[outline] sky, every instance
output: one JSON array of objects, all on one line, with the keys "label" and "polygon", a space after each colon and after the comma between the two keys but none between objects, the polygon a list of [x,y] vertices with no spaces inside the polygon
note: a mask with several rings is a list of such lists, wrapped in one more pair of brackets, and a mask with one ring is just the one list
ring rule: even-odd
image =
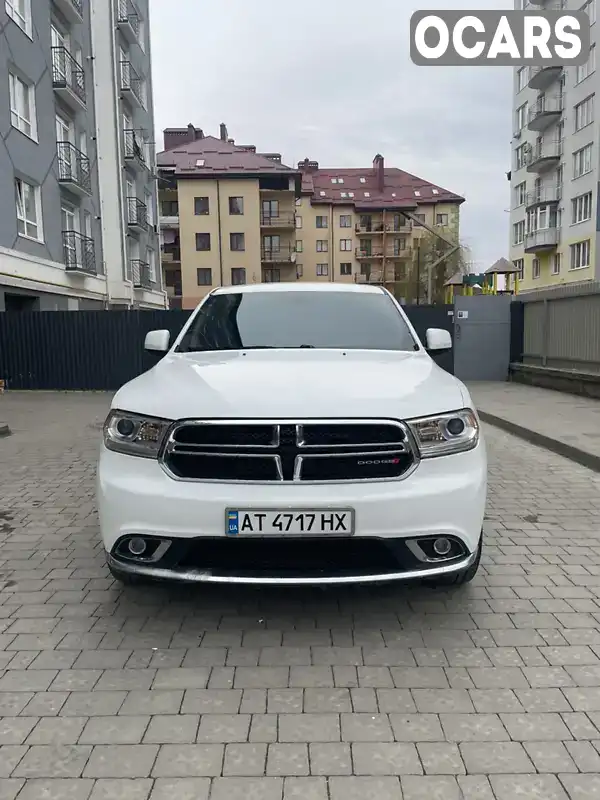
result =
[{"label": "sky", "polygon": [[506,173],[510,168],[512,71],[507,67],[415,67],[409,56],[409,19],[414,10],[454,10],[513,9],[513,0],[313,0],[291,3],[280,0],[150,0],[154,96],[157,148],[162,150],[162,130],[166,127],[185,127],[191,122],[208,134],[219,136],[219,124],[224,121],[237,144],[255,144],[261,152],[281,152],[284,163],[293,166],[307,156],[324,167],[362,167],[370,165],[376,153],[382,153],[387,166],[397,167],[466,197],[461,209],[461,239],[473,258],[475,272],[508,255],[510,193]]}]

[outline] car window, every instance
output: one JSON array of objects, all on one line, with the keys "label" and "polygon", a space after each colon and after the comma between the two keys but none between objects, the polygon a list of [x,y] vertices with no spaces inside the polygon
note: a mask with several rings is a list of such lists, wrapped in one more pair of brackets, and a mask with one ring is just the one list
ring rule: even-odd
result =
[{"label": "car window", "polygon": [[392,350],[408,351],[417,350],[418,346],[403,316],[387,294],[378,293],[297,291],[291,292],[265,292],[217,293],[208,297],[186,331],[177,350],[181,352],[201,350],[224,350],[254,348],[294,348],[307,347],[322,348]]}]

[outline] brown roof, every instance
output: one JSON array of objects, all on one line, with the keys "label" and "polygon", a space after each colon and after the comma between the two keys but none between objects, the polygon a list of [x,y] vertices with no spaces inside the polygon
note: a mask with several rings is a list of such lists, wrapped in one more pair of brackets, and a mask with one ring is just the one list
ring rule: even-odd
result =
[{"label": "brown roof", "polygon": [[302,194],[311,194],[311,202],[315,204],[322,203],[342,205],[354,205],[357,209],[374,210],[383,208],[414,209],[420,204],[459,203],[465,202],[463,197],[397,168],[383,168],[384,186],[381,192],[379,188],[376,166],[364,168],[329,168],[325,169],[315,168],[303,171]]},{"label": "brown roof", "polygon": [[242,175],[282,175],[297,176],[299,172],[288,166],[247,149],[211,136],[207,136],[195,141],[183,143],[175,148],[157,154],[157,162],[160,169],[172,169],[177,176],[212,177],[219,174]]},{"label": "brown roof", "polygon": [[463,279],[464,275],[460,270],[444,283],[444,286],[454,286],[463,285]]},{"label": "brown roof", "polygon": [[495,273],[500,274],[513,274],[519,272],[519,268],[515,267],[513,263],[504,258],[501,258],[486,270],[486,274],[491,274]]}]

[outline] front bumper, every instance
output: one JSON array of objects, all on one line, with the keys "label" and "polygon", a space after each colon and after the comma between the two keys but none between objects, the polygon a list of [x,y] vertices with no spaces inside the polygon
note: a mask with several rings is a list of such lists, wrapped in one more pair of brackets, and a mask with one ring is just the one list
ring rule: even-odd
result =
[{"label": "front bumper", "polygon": [[[476,558],[485,510],[487,483],[487,460],[482,440],[476,448],[468,453],[423,460],[406,480],[374,482],[318,484],[228,484],[175,481],[168,476],[156,461],[122,455],[102,448],[98,471],[97,495],[102,538],[109,563],[115,571],[149,577],[199,583],[290,584],[340,584],[408,580],[445,575],[467,569]],[[311,538],[311,547],[320,542],[330,550],[325,567],[315,571],[276,569],[268,558],[269,567],[256,571],[248,567],[248,561],[236,571],[235,554],[255,548],[268,552],[264,539],[232,538],[225,536],[225,508],[353,508],[355,512],[355,536],[332,543],[330,537]],[[164,540],[184,546],[185,558],[166,557],[153,564],[123,559],[115,550],[123,538],[132,535]],[[447,562],[419,563],[406,555],[405,540],[434,536],[455,539],[461,552]],[[399,557],[382,565],[381,558],[368,565],[362,561],[360,543],[382,544]],[[190,550],[209,553],[229,546],[233,561],[223,570],[223,560],[189,558]],[[335,552],[344,555],[354,548],[357,553],[354,566],[341,572],[335,568]],[[307,540],[296,540],[297,553],[309,547]],[[269,537],[274,549],[284,544],[285,535],[279,542]]]}]

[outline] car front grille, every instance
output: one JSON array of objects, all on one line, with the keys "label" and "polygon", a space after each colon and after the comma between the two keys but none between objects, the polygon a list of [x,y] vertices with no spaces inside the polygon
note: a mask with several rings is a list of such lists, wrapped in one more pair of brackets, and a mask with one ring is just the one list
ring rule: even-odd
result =
[{"label": "car front grille", "polygon": [[388,420],[298,421],[232,421],[192,420],[177,423],[171,431],[162,456],[162,462],[172,477],[182,480],[233,482],[334,482],[397,479],[403,477],[415,463],[415,455],[407,429],[401,422]]}]

